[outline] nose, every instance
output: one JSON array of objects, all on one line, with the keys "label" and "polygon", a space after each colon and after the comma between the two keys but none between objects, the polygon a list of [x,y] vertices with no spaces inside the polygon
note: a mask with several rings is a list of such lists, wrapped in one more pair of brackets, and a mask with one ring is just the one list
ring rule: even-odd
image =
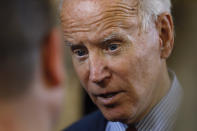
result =
[{"label": "nose", "polygon": [[103,56],[99,56],[95,55],[94,56],[90,56],[89,59],[89,67],[90,71],[89,78],[91,82],[98,84],[105,83],[103,82],[111,77],[111,73],[107,65],[107,63],[104,58],[101,57]]}]

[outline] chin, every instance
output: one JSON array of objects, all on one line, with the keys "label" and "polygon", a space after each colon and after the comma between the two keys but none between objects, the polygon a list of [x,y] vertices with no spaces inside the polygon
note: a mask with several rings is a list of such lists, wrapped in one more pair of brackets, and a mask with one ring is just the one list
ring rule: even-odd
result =
[{"label": "chin", "polygon": [[127,109],[129,110],[124,110],[120,108],[119,109],[117,108],[104,108],[106,109],[101,108],[100,109],[104,116],[107,120],[115,122],[117,121],[122,122],[126,124],[131,123],[129,122],[133,121],[133,119],[135,116],[135,112],[131,110]]}]

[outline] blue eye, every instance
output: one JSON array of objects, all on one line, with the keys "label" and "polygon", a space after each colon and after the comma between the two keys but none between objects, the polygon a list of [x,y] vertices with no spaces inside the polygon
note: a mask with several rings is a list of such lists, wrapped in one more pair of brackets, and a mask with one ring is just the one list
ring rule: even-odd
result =
[{"label": "blue eye", "polygon": [[119,53],[121,48],[121,44],[114,42],[116,43],[110,43],[105,45],[104,52],[107,53],[111,54],[115,54]]},{"label": "blue eye", "polygon": [[117,49],[118,47],[118,45],[116,44],[112,44],[108,46],[108,49],[112,51]]},{"label": "blue eye", "polygon": [[80,57],[82,57],[86,55],[87,53],[87,51],[83,49],[77,49],[73,51],[74,54]]}]

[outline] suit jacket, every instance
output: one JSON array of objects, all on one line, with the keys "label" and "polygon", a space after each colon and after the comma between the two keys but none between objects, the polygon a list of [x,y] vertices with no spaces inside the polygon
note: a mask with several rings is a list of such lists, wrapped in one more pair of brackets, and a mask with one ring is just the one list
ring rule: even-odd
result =
[{"label": "suit jacket", "polygon": [[64,131],[105,131],[106,126],[107,122],[107,121],[104,117],[100,111],[95,111],[97,112],[94,112],[81,119],[81,120],[73,124],[69,127],[68,128],[63,130]]}]

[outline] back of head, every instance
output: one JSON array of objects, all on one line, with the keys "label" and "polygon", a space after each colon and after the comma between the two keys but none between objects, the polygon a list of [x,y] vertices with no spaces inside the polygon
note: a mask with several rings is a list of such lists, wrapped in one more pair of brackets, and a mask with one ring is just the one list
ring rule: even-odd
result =
[{"label": "back of head", "polygon": [[[48,0],[2,0],[0,6],[0,46],[0,122],[0,130],[29,131],[48,131],[55,127],[55,123],[58,118],[60,113],[63,88],[58,88],[61,87],[64,79],[63,74],[64,71],[61,52],[61,45],[62,45],[60,32],[58,30],[52,1]],[[4,124],[8,122],[10,124]]]},{"label": "back of head", "polygon": [[42,45],[44,38],[49,34],[47,34],[52,28],[55,24],[55,20],[54,15],[51,4],[48,0],[2,0],[0,6],[0,30],[1,28],[0,35],[0,42],[1,40],[0,47],[0,99],[4,99],[13,98],[17,96],[21,95],[26,91],[27,91],[33,80],[35,73],[35,69],[39,62],[39,58],[40,50],[43,45]]}]

